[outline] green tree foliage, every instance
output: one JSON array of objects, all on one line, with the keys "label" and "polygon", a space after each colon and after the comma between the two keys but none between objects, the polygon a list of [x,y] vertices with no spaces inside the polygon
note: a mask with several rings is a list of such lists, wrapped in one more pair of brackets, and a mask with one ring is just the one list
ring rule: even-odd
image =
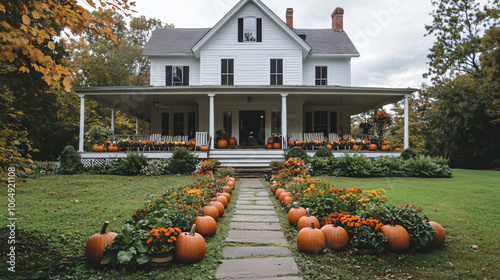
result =
[{"label": "green tree foliage", "polygon": [[[419,153],[428,153],[428,145],[433,145],[426,140],[429,138],[430,134],[428,122],[428,115],[432,107],[432,103],[427,85],[423,85],[421,89],[416,93],[413,94],[408,103],[409,123],[409,146]],[[387,136],[386,140],[390,141],[395,147],[403,148],[404,142],[404,100],[396,104],[393,109],[394,113],[393,118],[394,122],[390,129],[391,133]]]},{"label": "green tree foliage", "polygon": [[[74,69],[78,69],[74,76],[73,85],[77,87],[110,86],[130,86],[149,85],[150,69],[149,59],[142,57],[141,53],[145,45],[155,28],[160,27],[173,27],[165,24],[156,19],[147,19],[143,17],[132,17],[128,26],[121,14],[111,12],[114,22],[111,26],[113,33],[117,38],[118,43],[113,42],[90,31],[83,31],[82,40],[69,45],[68,49],[70,58],[69,65]],[[96,126],[109,128],[111,120],[111,108],[86,99],[86,131]],[[131,134],[135,132],[135,118],[130,117],[124,112],[116,112],[115,118],[116,132],[122,134]],[[99,18],[101,13],[93,12],[94,17]]]},{"label": "green tree foliage", "polygon": [[500,10],[500,1],[496,0],[488,2],[486,6],[482,7],[473,0],[460,0],[456,1],[444,0],[436,1],[431,2],[437,7],[433,13],[434,19],[433,24],[426,27],[429,35],[436,35],[436,41],[429,55],[430,61],[429,73],[432,77],[434,85],[429,88],[430,97],[435,100],[432,104],[432,109],[428,113],[430,137],[428,139],[431,153],[448,157],[452,166],[475,168],[488,167],[491,162],[499,157],[500,151],[499,147],[495,142],[500,139],[499,80],[500,67],[499,49],[500,33],[498,29]]}]

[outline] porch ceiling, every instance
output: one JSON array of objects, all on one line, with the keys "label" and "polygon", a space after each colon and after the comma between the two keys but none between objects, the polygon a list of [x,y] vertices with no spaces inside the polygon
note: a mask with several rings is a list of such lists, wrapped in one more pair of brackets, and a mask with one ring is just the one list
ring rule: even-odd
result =
[{"label": "porch ceiling", "polygon": [[[327,106],[332,105],[349,107],[351,113],[355,114],[400,101],[405,96],[411,95],[417,89],[409,88],[381,88],[326,86],[198,86],[176,87],[160,87],[147,86],[143,87],[98,87],[80,88],[74,89],[78,94],[106,105],[118,110],[150,121],[151,113],[156,104],[160,106],[197,106],[199,100],[209,100],[208,94],[216,94],[216,104],[218,99],[233,100],[247,100],[249,96],[256,99],[266,99],[279,100],[281,94],[288,93],[289,103],[300,99],[305,105],[318,106]],[[261,95],[271,95],[266,97]]]}]

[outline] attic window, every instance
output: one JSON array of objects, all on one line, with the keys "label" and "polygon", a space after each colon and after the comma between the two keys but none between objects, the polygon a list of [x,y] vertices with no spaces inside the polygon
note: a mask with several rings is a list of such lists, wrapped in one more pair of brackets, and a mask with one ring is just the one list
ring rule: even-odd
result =
[{"label": "attic window", "polygon": [[262,19],[253,17],[247,17],[243,18],[238,18],[238,42],[262,42]]}]

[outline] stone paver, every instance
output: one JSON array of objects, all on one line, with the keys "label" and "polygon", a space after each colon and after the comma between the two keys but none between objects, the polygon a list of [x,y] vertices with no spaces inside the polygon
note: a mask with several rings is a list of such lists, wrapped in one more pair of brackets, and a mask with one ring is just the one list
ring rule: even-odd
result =
[{"label": "stone paver", "polygon": [[279,221],[278,217],[274,216],[268,216],[248,215],[233,215],[232,221],[254,222],[272,222],[279,223]]},{"label": "stone paver", "polygon": [[242,204],[238,204],[234,207],[237,209],[248,209],[265,210],[274,210],[274,207],[271,205],[264,205]]},{"label": "stone paver", "polygon": [[229,242],[247,244],[269,244],[269,246],[245,246],[223,247],[223,254],[224,258],[238,258],[222,260],[216,272],[216,279],[281,280],[303,280],[302,277],[295,276],[299,271],[289,248],[285,247],[288,243],[283,233],[271,199],[258,179],[241,179],[240,184],[238,201],[236,202],[234,214],[229,225],[230,229],[224,241]]},{"label": "stone paver", "polygon": [[246,247],[227,247],[223,248],[222,252],[224,257],[229,258],[254,257],[259,256],[291,256],[292,252],[288,248],[284,247],[270,246],[248,246]]},{"label": "stone paver", "polygon": [[238,215],[274,215],[276,214],[274,210],[244,210],[236,209],[234,213]]},{"label": "stone paver", "polygon": [[246,230],[229,230],[228,235],[225,240],[226,242],[249,243],[275,244],[282,245],[288,245],[288,244],[284,235],[282,231],[268,231]]},{"label": "stone paver", "polygon": [[231,222],[229,226],[230,226],[230,229],[238,229],[257,230],[281,230],[281,227],[279,223],[266,223],[246,222]]},{"label": "stone paver", "polygon": [[298,269],[294,260],[293,257],[283,257],[279,258],[273,257],[268,258],[253,258],[245,259],[223,260],[216,273],[216,277],[219,279],[236,279],[262,277],[274,277],[282,275],[294,274],[298,273]]}]

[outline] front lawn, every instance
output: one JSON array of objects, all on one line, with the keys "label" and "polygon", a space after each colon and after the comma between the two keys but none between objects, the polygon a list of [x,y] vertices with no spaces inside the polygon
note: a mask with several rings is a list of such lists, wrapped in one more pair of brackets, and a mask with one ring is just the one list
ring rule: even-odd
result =
[{"label": "front lawn", "polygon": [[[196,178],[188,176],[132,177],[104,175],[81,175],[58,176],[53,175],[18,183],[22,185],[16,189],[16,250],[16,273],[9,272],[6,255],[10,246],[7,241],[8,234],[6,208],[7,204],[4,199],[5,211],[0,211],[0,249],[3,253],[0,257],[0,279],[26,279],[38,271],[34,276],[48,274],[54,275],[52,279],[113,279],[117,278],[128,279],[171,279],[170,276],[175,275],[180,279],[188,276],[192,279],[206,279],[207,274],[215,274],[220,252],[219,245],[228,229],[228,225],[234,205],[233,199],[227,210],[228,214],[218,220],[218,234],[207,239],[207,255],[200,263],[193,265],[174,265],[168,274],[144,270],[134,271],[130,269],[124,270],[118,267],[95,268],[87,264],[84,254],[86,241],[93,234],[98,233],[106,220],[111,221],[107,231],[119,232],[125,220],[129,220],[136,209],[144,207],[149,194],[157,195],[163,193],[167,188],[178,185],[184,185],[188,182],[193,182]],[[7,198],[5,190],[1,192],[1,197]],[[237,197],[237,190],[232,197]]]},{"label": "front lawn", "polygon": [[[456,169],[452,178],[438,179],[406,178],[376,178],[364,179],[333,177],[318,177],[323,181],[334,184],[339,188],[356,186],[367,190],[384,188],[390,204],[397,205],[414,204],[423,209],[430,219],[439,223],[445,228],[447,236],[445,244],[442,248],[415,253],[405,253],[401,254],[385,252],[380,255],[358,255],[348,251],[333,253],[329,251],[318,256],[305,255],[296,249],[295,241],[297,232],[295,228],[288,225],[285,212],[279,211],[283,225],[291,242],[297,262],[305,279],[445,279],[496,279],[500,273],[498,266],[500,259],[500,246],[498,241],[500,210],[497,205],[500,200],[500,173],[496,171],[478,171]],[[476,250],[471,245],[478,245]]]}]

